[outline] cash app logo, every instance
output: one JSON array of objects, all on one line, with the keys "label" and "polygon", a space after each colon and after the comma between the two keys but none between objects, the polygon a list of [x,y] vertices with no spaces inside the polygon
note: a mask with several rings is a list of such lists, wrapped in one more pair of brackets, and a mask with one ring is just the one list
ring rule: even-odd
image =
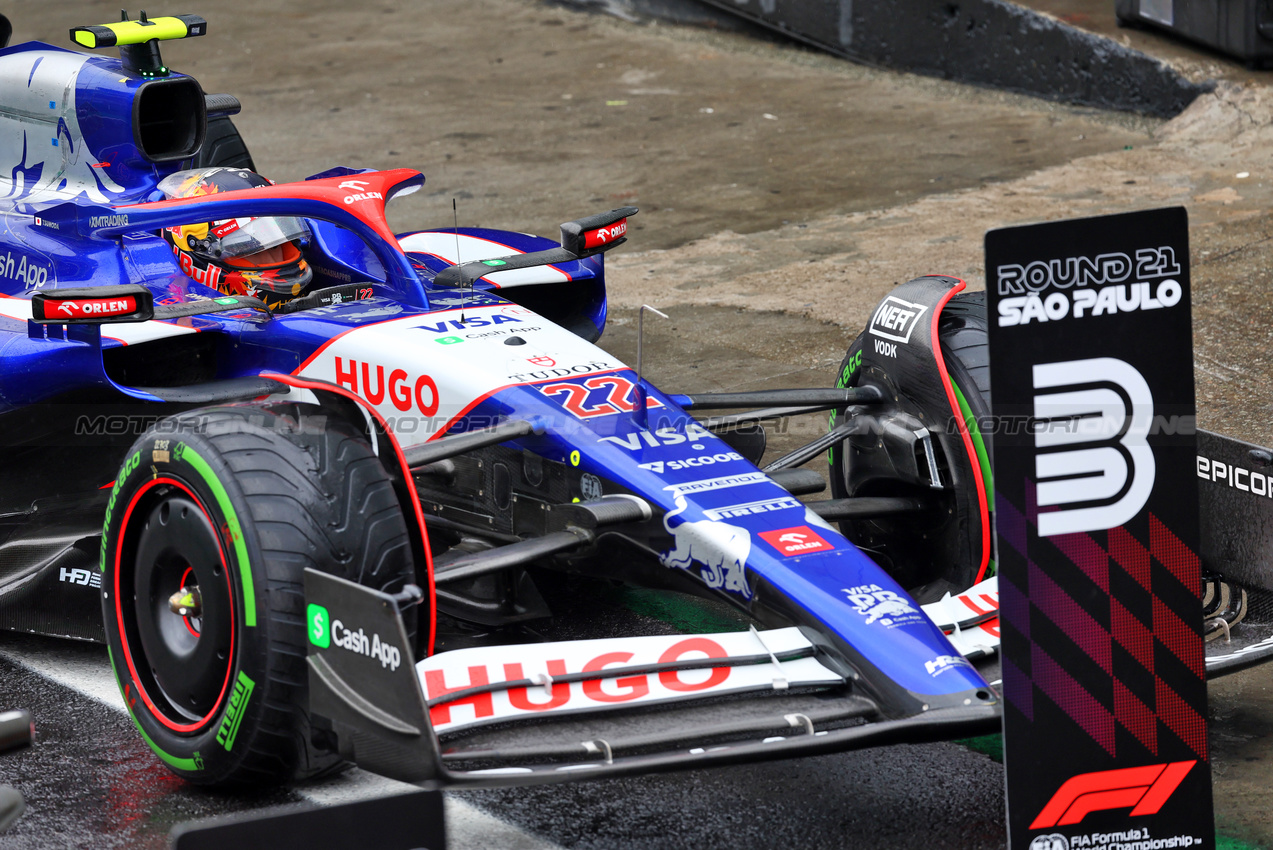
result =
[{"label": "cash app logo", "polygon": [[320,648],[328,648],[330,644],[330,615],[325,607],[315,604],[308,604],[306,620],[308,625],[308,636],[311,643]]}]

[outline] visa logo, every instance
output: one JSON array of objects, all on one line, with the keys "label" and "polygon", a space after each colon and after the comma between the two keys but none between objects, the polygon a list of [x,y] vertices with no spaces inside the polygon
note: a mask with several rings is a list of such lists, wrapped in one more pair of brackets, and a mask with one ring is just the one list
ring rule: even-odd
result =
[{"label": "visa logo", "polygon": [[436,333],[449,333],[453,330],[464,331],[472,328],[511,323],[523,323],[523,319],[496,314],[488,317],[475,316],[467,318],[462,323],[459,319],[439,322],[432,325],[419,325],[420,329]]}]

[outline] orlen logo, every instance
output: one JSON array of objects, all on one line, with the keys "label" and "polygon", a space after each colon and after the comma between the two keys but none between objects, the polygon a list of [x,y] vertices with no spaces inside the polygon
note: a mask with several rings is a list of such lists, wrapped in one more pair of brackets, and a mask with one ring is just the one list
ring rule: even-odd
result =
[{"label": "orlen logo", "polygon": [[807,526],[800,526],[773,531],[759,532],[759,536],[776,549],[779,553],[785,557],[808,554],[813,552],[833,550],[835,548]]},{"label": "orlen logo", "polygon": [[1061,506],[1060,510],[1038,512],[1038,534],[1044,536],[1108,529],[1122,525],[1138,514],[1152,493],[1156,469],[1154,455],[1146,440],[1153,417],[1153,396],[1141,374],[1128,363],[1111,357],[1034,365],[1033,370],[1037,495],[1040,508]]},{"label": "orlen logo", "polygon": [[915,304],[889,295],[882,301],[872,318],[869,329],[873,335],[897,342],[908,343],[912,333],[928,305]]},{"label": "orlen logo", "polygon": [[1048,829],[1058,826],[1077,824],[1090,812],[1131,808],[1130,816],[1154,815],[1160,810],[1197,762],[1196,760],[1087,773],[1072,777],[1061,786],[1030,825],[1029,829]]},{"label": "orlen logo", "polygon": [[64,300],[60,301],[51,299],[46,302],[46,315],[61,314],[68,317],[106,316],[128,315],[136,310],[136,301],[131,296],[113,299]]},{"label": "orlen logo", "polygon": [[348,189],[354,193],[346,196],[343,201],[347,206],[358,201],[373,199],[383,199],[383,195],[378,192],[368,192],[362,191],[369,185],[366,181],[350,180],[339,183],[339,188]]},{"label": "orlen logo", "polygon": [[627,218],[613,224],[585,233],[585,248],[592,248],[607,244],[625,236],[627,229]]}]

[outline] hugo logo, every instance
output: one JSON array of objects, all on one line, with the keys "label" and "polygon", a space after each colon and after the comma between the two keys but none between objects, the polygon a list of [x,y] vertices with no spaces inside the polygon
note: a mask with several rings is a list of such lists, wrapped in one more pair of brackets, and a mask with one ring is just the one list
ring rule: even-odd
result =
[{"label": "hugo logo", "polygon": [[[641,666],[642,658],[633,663],[634,653],[621,650],[602,652],[586,660],[547,659],[548,676],[544,686],[507,688],[507,700],[517,712],[535,712],[559,709],[576,710],[607,704],[639,702],[657,693],[686,693],[714,689],[730,680],[733,668],[727,666],[704,668],[696,671],[667,669],[658,672],[618,671],[608,674],[607,669]],[[422,683],[430,706],[430,720],[435,728],[460,720],[453,713],[493,719],[498,713],[497,698],[491,690],[473,692],[469,690],[501,681],[517,681],[527,678],[522,663],[505,663],[502,670],[492,664],[469,664],[466,670],[425,670]],[[660,653],[656,663],[665,664],[698,658],[729,658],[723,646],[709,638],[694,635],[676,643]],[[576,671],[595,676],[576,682],[552,681]],[[457,693],[456,699],[445,699],[451,693]]]},{"label": "hugo logo", "polygon": [[[374,405],[379,405],[384,402],[387,394],[389,400],[397,410],[407,412],[414,406],[425,416],[435,416],[439,406],[438,388],[434,380],[427,373],[412,377],[403,369],[391,369],[386,377],[386,366],[352,360],[346,361],[338,355],[335,359],[335,375],[337,384],[347,387]],[[362,388],[360,393],[360,374]]]}]

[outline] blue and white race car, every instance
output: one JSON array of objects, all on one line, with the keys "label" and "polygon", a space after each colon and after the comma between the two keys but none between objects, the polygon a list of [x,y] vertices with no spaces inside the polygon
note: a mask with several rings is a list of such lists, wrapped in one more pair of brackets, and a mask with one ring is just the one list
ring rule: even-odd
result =
[{"label": "blue and white race car", "polygon": [[[531,783],[785,757],[998,731],[999,699],[966,657],[996,645],[987,447],[975,424],[987,410],[984,308],[954,278],[924,277],[894,289],[849,351],[834,389],[686,395],[660,391],[595,344],[607,321],[603,252],[624,242],[630,207],[562,224],[560,241],[473,227],[394,234],[384,204],[423,185],[418,171],[337,169],[279,186],[243,170],[245,148],[207,143],[211,123],[224,143],[237,102],[163,66],[159,40],[205,33],[204,19],[188,15],[81,28],[71,34],[85,48],[120,46],[119,59],[30,42],[0,51],[0,591],[0,628],[106,642],[121,691],[142,736],[169,769],[198,784],[284,782],[350,761],[397,779],[452,785]],[[754,626],[739,632],[492,644],[482,634],[551,615],[536,584],[553,570],[723,601]],[[827,435],[762,467],[765,420],[833,410]],[[831,451],[833,499],[800,501],[825,487],[822,474],[799,468]]]}]

